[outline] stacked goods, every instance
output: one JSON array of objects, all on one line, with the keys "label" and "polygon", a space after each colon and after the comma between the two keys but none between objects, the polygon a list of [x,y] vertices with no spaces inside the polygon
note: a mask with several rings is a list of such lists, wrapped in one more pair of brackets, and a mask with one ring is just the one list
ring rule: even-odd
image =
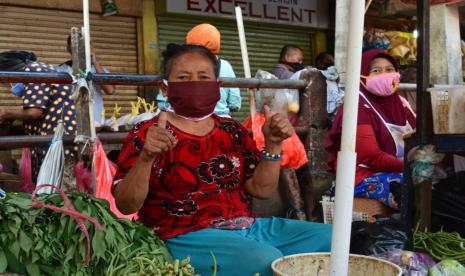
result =
[{"label": "stacked goods", "polygon": [[413,33],[402,32],[396,31],[388,31],[381,29],[371,28],[367,28],[364,35],[364,50],[366,50],[374,48],[383,50],[387,50],[389,54],[400,60],[401,64],[411,64],[416,61],[417,47],[416,39],[413,35]]},{"label": "stacked goods", "polygon": [[164,243],[157,237],[153,231],[138,223],[123,219],[117,219],[109,209],[108,202],[83,193],[59,194],[53,194],[32,198],[30,194],[22,193],[8,193],[5,199],[0,199],[0,274],[7,272],[25,275],[142,275],[193,275],[194,271],[188,259],[181,261],[173,261]]},{"label": "stacked goods", "polygon": [[415,39],[412,33],[390,31],[385,33],[386,37],[390,40],[390,46],[388,50],[389,54],[402,61],[400,63],[411,63],[416,61],[417,48],[416,37]]},{"label": "stacked goods", "polygon": [[156,116],[157,112],[157,108],[155,103],[147,103],[145,99],[138,97],[137,103],[131,102],[131,113],[121,116],[120,115],[121,108],[116,104],[113,111],[112,118],[105,120],[104,126],[114,131],[118,131],[122,128],[125,130],[129,129],[136,124],[143,121],[148,120]]}]

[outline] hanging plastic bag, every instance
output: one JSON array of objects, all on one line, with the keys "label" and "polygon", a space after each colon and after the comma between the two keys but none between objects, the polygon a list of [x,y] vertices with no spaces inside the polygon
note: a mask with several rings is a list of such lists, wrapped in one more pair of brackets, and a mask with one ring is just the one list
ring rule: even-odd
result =
[{"label": "hanging plastic bag", "polygon": [[64,127],[61,121],[57,125],[52,142],[49,148],[40,168],[39,173],[37,179],[37,187],[40,187],[42,185],[53,185],[51,186],[43,187],[38,189],[37,194],[51,194],[53,190],[52,186],[56,188],[61,188],[63,177],[65,159],[63,145],[63,141]]},{"label": "hanging plastic bag", "polygon": [[414,184],[417,185],[425,181],[432,180],[436,182],[447,177],[447,175],[438,165],[443,159],[445,155],[441,153],[437,153],[434,145],[427,145],[423,146],[417,146],[410,150],[407,156],[409,162],[412,162],[411,166],[412,170],[412,176]]},{"label": "hanging plastic bag", "polygon": [[81,192],[91,193],[92,191],[92,175],[90,169],[85,167],[84,161],[80,160],[75,166],[74,170],[74,174],[76,178],[76,185]]},{"label": "hanging plastic bag", "polygon": [[35,188],[35,186],[32,180],[32,173],[31,156],[31,152],[29,148],[23,148],[21,157],[20,162],[20,188],[19,188],[21,192],[33,192]]},{"label": "hanging plastic bag", "polygon": [[[307,155],[304,146],[297,135],[294,131],[291,137],[283,141],[282,145],[283,155],[281,161],[281,167],[292,167],[293,169],[297,169],[308,162]],[[264,136],[262,131],[262,127],[265,122],[265,116],[261,113],[257,112],[255,116],[254,122],[252,124],[250,116],[245,120],[244,125],[247,128],[251,128],[252,130],[254,140],[258,149],[262,149],[265,145],[265,141]]]},{"label": "hanging plastic bag", "polygon": [[[273,112],[280,113],[286,116],[290,113],[297,114],[300,108],[299,103],[299,93],[297,89],[279,89],[261,88],[256,91],[255,95],[257,111],[261,111],[264,105],[267,105]],[[259,79],[279,79],[270,73],[262,70],[258,70],[255,77]]]},{"label": "hanging plastic bag", "polygon": [[116,205],[115,200],[112,194],[112,189],[113,179],[117,169],[116,165],[111,162],[106,156],[102,143],[97,138],[95,145],[95,151],[94,155],[95,161],[96,185],[96,192],[95,197],[105,199],[110,203],[110,209],[117,217],[121,218],[125,218],[130,220],[137,219],[137,214],[126,215],[122,214],[117,208]]}]

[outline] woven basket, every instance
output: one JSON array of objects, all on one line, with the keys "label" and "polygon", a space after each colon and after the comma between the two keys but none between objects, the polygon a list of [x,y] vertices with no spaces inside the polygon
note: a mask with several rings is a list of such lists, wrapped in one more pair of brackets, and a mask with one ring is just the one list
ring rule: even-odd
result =
[{"label": "woven basket", "polygon": [[[353,221],[362,221],[375,222],[376,220],[375,215],[389,216],[396,212],[390,208],[386,206],[378,200],[363,198],[354,198],[353,209]],[[334,198],[330,198],[324,195],[321,202],[323,211],[324,221],[325,224],[333,224],[334,205],[335,207]]]},{"label": "woven basket", "polygon": [[367,214],[369,223],[370,222],[374,222],[376,220],[375,217],[376,215],[389,216],[396,212],[392,209],[388,207],[378,200],[365,198],[354,198],[353,211],[355,212],[359,212]]},{"label": "woven basket", "polygon": [[[330,275],[330,253],[305,253],[303,254],[298,254],[281,257],[272,263],[273,276],[326,276]],[[402,275],[402,271],[400,267],[390,262],[372,257],[351,254],[349,258],[349,271],[348,276],[398,276]]]}]

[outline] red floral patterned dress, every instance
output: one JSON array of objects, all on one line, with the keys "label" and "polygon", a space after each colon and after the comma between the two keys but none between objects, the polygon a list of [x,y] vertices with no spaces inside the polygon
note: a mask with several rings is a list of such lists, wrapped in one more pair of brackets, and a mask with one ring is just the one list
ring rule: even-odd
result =
[{"label": "red floral patterned dress", "polygon": [[[196,136],[184,132],[168,122],[167,127],[177,139],[177,145],[164,155],[157,158],[154,162],[150,177],[149,192],[146,200],[139,214],[141,222],[155,230],[162,239],[170,238],[193,231],[206,228],[215,228],[238,229],[250,226],[253,220],[250,210],[250,198],[246,193],[244,184],[246,180],[252,177],[254,170],[260,159],[260,154],[246,129],[233,119],[223,118],[213,115],[215,126],[211,132],[204,136]],[[115,178],[115,183],[122,179],[135,163],[143,147],[147,130],[151,126],[157,123],[158,116],[150,120],[136,125],[128,136],[120,154],[118,164],[119,169]]]}]

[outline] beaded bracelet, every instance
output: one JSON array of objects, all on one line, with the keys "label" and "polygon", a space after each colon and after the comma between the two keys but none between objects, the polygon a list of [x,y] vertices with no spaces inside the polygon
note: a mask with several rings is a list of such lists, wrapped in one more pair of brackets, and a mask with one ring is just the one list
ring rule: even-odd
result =
[{"label": "beaded bracelet", "polygon": [[268,152],[263,148],[261,152],[261,158],[262,160],[271,161],[280,161],[282,159],[283,151],[280,152],[282,153],[276,154],[272,154]]}]

